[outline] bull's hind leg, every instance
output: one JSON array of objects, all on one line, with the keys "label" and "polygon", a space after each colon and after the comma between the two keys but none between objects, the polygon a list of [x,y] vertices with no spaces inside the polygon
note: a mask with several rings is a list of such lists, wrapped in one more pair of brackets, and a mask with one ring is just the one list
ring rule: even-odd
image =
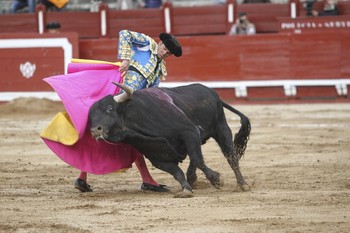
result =
[{"label": "bull's hind leg", "polygon": [[239,188],[244,191],[249,191],[250,189],[249,185],[248,185],[243,176],[240,170],[239,163],[239,157],[233,147],[233,140],[232,133],[227,123],[225,123],[217,127],[216,134],[214,138],[216,140],[220,147],[222,151],[230,166],[234,172]]},{"label": "bull's hind leg", "polygon": [[157,168],[166,172],[170,173],[180,184],[182,188],[182,192],[177,193],[174,197],[183,198],[193,197],[192,187],[190,185],[187,181],[183,172],[176,163],[167,162],[163,162],[158,160],[150,160],[153,165]]}]

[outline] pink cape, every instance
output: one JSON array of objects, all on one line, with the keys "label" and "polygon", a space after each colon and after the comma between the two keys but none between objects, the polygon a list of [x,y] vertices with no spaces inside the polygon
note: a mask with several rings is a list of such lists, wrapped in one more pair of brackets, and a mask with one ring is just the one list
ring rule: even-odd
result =
[{"label": "pink cape", "polygon": [[68,74],[55,76],[44,79],[57,93],[65,107],[67,112],[73,123],[73,124],[79,135],[79,139],[73,146],[69,146],[41,137],[47,146],[61,159],[68,164],[82,171],[94,174],[104,174],[114,172],[126,168],[130,168],[132,164],[138,156],[142,156],[134,147],[124,144],[111,144],[93,139],[89,131],[88,122],[88,113],[90,106],[98,100],[107,95],[116,93],[120,90],[110,82],[121,82],[121,78],[118,66],[107,64],[96,64],[70,63],[68,67]]}]

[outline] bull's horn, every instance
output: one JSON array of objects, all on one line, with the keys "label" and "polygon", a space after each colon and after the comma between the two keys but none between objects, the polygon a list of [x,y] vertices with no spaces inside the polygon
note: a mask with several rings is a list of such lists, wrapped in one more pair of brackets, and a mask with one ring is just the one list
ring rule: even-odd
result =
[{"label": "bull's horn", "polygon": [[133,94],[133,89],[130,87],[129,86],[114,82],[111,82],[114,84],[119,87],[125,91],[126,92],[115,96],[114,95],[114,100],[118,103],[120,103],[126,101],[126,100],[131,98]]},{"label": "bull's horn", "polygon": [[117,83],[113,81],[112,83],[124,90],[129,96],[132,96],[133,94],[133,90],[132,88],[128,86],[123,84]]}]

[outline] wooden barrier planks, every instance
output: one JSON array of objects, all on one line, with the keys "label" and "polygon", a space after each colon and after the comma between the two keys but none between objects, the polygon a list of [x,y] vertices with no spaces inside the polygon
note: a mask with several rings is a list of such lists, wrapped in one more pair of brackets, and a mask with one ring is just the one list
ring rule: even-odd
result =
[{"label": "wooden barrier planks", "polygon": [[207,6],[195,7],[191,8],[185,7],[172,8],[172,33],[176,35],[195,35],[218,34],[226,34],[227,27],[226,22],[226,18],[227,10],[224,5],[217,5],[213,6]]},{"label": "wooden barrier planks", "polygon": [[[344,77],[342,74],[343,70],[347,65],[342,63],[342,54],[344,54],[346,50],[344,48],[350,39],[350,33],[340,33],[338,38],[334,36],[336,34],[314,34],[310,35],[306,34],[297,34],[291,37],[290,46],[289,50],[291,54],[290,59],[290,65],[293,77],[306,78],[313,77],[319,79],[323,79],[333,77],[339,78]],[[319,35],[318,39],[315,35]]]},{"label": "wooden barrier planks", "polygon": [[143,10],[138,10],[116,11],[109,11],[108,21],[109,23],[109,31],[110,37],[117,37],[120,30],[126,29],[130,30],[144,33],[150,36],[158,36],[161,32],[165,31],[164,26],[164,20],[163,11],[159,9],[145,9]]},{"label": "wooden barrier planks", "polygon": [[[38,6],[35,14],[0,15],[0,32],[4,33],[15,32],[39,32],[38,26],[39,18],[43,18],[43,24],[54,21],[61,23],[61,32],[77,32],[82,39],[86,38],[117,37],[118,33],[121,29],[128,29],[145,33],[155,37],[160,32],[166,31],[176,35],[221,35],[226,34],[233,22],[229,22],[229,9],[228,4],[224,5],[201,6],[195,7],[173,7],[168,3],[159,9],[125,10],[109,10],[106,5],[102,5],[98,12],[67,11],[57,12],[46,12],[44,7]],[[278,31],[278,26],[277,17],[289,17],[289,4],[237,4],[232,1],[227,2],[235,5],[233,14],[243,10],[248,13],[251,20],[256,26],[258,33],[269,33]],[[238,15],[232,15],[234,21]],[[105,28],[106,34],[101,33]],[[165,13],[167,9],[169,14]]]},{"label": "wooden barrier planks", "polygon": [[35,14],[8,14],[6,15],[0,15],[0,33],[33,33],[37,32],[37,26]]},{"label": "wooden barrier planks", "polygon": [[59,22],[61,26],[60,31],[63,32],[74,32],[78,33],[78,34],[81,39],[88,38],[99,38],[101,33],[100,32],[100,25],[99,18],[100,16],[98,12],[69,12],[63,11],[65,12],[46,12],[46,22]]},{"label": "wooden barrier planks", "polygon": [[[349,78],[350,66],[349,62],[350,46],[350,32],[341,32],[337,34],[321,33],[295,34],[267,34],[251,36],[208,36],[178,37],[183,46],[183,55],[181,58],[171,57],[167,60],[169,76],[174,80],[193,81],[210,81],[215,80],[219,81],[258,80],[310,79],[345,78]],[[98,59],[114,61],[117,59],[117,39],[105,39],[101,40],[80,40],[80,58],[91,59]]]}]

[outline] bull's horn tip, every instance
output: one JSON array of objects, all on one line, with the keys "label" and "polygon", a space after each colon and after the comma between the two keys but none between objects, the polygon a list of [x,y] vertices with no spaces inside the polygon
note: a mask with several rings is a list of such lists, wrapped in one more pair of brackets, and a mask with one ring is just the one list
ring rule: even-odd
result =
[{"label": "bull's horn tip", "polygon": [[117,86],[120,86],[120,84],[114,81],[112,81],[113,84]]}]

